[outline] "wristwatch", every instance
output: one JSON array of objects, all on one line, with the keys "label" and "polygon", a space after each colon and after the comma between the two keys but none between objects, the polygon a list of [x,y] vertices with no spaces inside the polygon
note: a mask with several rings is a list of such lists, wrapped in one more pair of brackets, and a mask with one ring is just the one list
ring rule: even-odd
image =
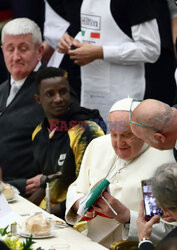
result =
[{"label": "wristwatch", "polygon": [[143,237],[139,242],[138,247],[138,249],[143,242],[147,242],[152,244],[151,240],[148,238]]}]

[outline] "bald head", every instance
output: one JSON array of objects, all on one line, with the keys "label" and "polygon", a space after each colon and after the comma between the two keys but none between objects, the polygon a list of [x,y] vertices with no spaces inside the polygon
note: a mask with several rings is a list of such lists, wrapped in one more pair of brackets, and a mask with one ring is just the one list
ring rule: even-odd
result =
[{"label": "bald head", "polygon": [[152,127],[156,128],[158,130],[163,130],[167,128],[170,121],[171,121],[172,117],[172,108],[168,105],[164,103],[157,100],[151,99],[147,99],[138,105],[135,109],[132,114],[132,120],[138,123],[139,123]]},{"label": "bald head", "polygon": [[[176,120],[177,122],[177,111],[172,108],[168,105],[164,103],[157,100],[151,99],[147,99],[138,105],[134,110],[132,114],[131,120],[139,124],[143,125],[142,127],[138,125],[130,123],[132,131],[135,135],[151,145],[152,146],[161,149],[167,149],[173,147],[175,143],[173,142],[170,146],[169,143],[167,144],[166,135],[170,135],[171,131],[174,129],[174,125],[176,122],[174,123],[175,117],[176,115]],[[149,128],[144,128],[143,126],[147,126]]]}]

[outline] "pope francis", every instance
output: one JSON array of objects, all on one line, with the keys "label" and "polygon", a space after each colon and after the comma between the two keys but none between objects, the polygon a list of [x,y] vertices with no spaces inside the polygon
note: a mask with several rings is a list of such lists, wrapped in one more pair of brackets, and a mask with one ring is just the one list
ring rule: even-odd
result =
[{"label": "pope francis", "polygon": [[[123,239],[134,240],[138,240],[137,234],[136,223],[140,202],[142,199],[141,180],[148,179],[152,177],[159,165],[170,162],[175,162],[172,150],[160,151],[151,147],[138,138],[133,134],[129,125],[129,112],[132,99],[126,98],[115,103],[112,107],[109,114],[109,122],[110,134],[94,139],[87,148],[84,155],[79,175],[75,182],[70,185],[67,195],[66,208],[66,219],[69,224],[74,224],[82,218],[77,213],[80,202],[83,198],[94,186],[97,183],[104,178],[107,178],[110,182],[109,188],[102,194],[104,198],[100,197],[93,206],[93,212],[87,212],[86,216],[93,219],[88,221],[88,237],[97,242],[109,248],[110,244],[114,241]],[[163,220],[160,223],[154,226],[152,234],[152,241],[157,242],[174,227]],[[139,104],[134,102],[133,110]],[[100,213],[104,215],[100,217]]]}]

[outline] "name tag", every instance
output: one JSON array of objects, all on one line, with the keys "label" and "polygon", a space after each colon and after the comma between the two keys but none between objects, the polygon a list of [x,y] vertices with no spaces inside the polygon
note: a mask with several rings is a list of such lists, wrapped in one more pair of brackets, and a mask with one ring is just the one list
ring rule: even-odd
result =
[{"label": "name tag", "polygon": [[93,30],[100,31],[101,27],[101,18],[100,16],[96,16],[92,15],[81,14],[81,24],[82,28],[90,29]]}]

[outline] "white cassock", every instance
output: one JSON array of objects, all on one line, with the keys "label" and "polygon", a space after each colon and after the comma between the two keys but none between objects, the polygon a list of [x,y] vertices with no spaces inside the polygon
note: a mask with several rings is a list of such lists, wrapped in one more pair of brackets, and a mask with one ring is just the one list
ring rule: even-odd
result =
[{"label": "white cassock", "polygon": [[[140,202],[144,198],[142,197],[141,180],[152,178],[157,168],[162,164],[171,162],[175,162],[172,150],[161,151],[151,147],[146,144],[142,147],[140,154],[137,158],[131,161],[120,159],[115,153],[112,146],[110,134],[93,140],[86,149],[78,178],[68,189],[66,205],[66,219],[69,224],[74,224],[82,218],[75,213],[74,214],[72,208],[73,204],[81,197],[89,192],[96,183],[107,176],[107,174],[111,175],[115,172],[118,172],[111,180],[111,182],[109,186],[111,195],[118,199],[127,207],[130,209],[130,229],[127,231],[124,226],[114,219],[110,219],[98,216],[92,220],[88,222],[88,236],[93,240],[109,248],[110,244],[115,241],[127,238],[132,240],[138,240],[137,236],[136,223]],[[173,228],[168,224],[162,222],[159,224],[154,226],[152,234],[152,239],[155,243]]]}]

